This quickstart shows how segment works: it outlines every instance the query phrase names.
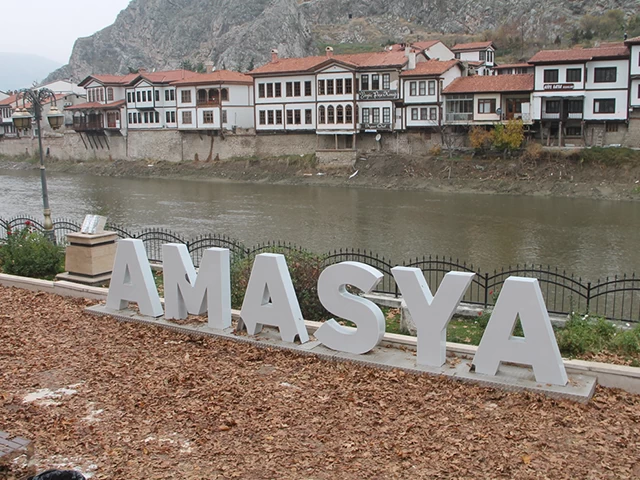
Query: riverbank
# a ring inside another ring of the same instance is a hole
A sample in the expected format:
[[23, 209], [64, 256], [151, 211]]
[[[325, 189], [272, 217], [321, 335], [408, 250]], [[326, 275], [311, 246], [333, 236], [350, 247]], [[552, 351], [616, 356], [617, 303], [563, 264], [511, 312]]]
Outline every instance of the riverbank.
[[[516, 157], [460, 155], [450, 159], [445, 155], [429, 156], [390, 155], [375, 153], [360, 155], [354, 167], [330, 167], [316, 164], [314, 156], [290, 156], [261, 159], [251, 158], [203, 162], [110, 161], [106, 160], [84, 161], [64, 160], [53, 158], [46, 159], [49, 171], [120, 177], [176, 178], [194, 180], [250, 182], [284, 185], [350, 186], [404, 190], [424, 190], [438, 192], [450, 192], [577, 197], [624, 200], [640, 200], [640, 152], [627, 149], [607, 148], [584, 150], [528, 150]], [[34, 158], [26, 157], [6, 157], [0, 157], [0, 169], [21, 170], [40, 168]]]

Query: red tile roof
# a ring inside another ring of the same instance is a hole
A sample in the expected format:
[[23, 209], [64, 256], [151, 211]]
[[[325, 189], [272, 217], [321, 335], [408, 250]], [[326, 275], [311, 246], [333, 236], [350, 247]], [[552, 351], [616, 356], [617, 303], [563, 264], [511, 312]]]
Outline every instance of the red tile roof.
[[492, 41], [487, 41], [483, 42], [476, 42], [461, 44], [457, 44], [450, 49], [455, 52], [460, 51], [477, 50], [481, 50], [490, 47], [496, 48]]
[[152, 72], [139, 72], [139, 76], [147, 80], [152, 83], [162, 84], [165, 83], [169, 83], [183, 79], [188, 78], [198, 74], [188, 70], [181, 69], [177, 70], [162, 71]]
[[447, 94], [460, 93], [479, 93], [510, 92], [518, 92], [533, 91], [534, 87], [534, 74], [526, 74], [524, 75], [505, 75], [483, 76], [477, 75], [457, 78], [448, 86], [444, 89], [443, 93]]
[[95, 80], [104, 85], [116, 85], [123, 86], [127, 85], [137, 78], [139, 74], [137, 73], [131, 73], [133, 74], [121, 75], [89, 75], [77, 85], [82, 87], [89, 83], [93, 80]]
[[221, 83], [232, 83], [253, 84], [253, 79], [249, 76], [238, 72], [226, 70], [219, 70], [206, 74], [194, 74], [190, 77], [171, 82], [172, 85], [197, 85]]
[[607, 44], [599, 47], [589, 48], [579, 48], [560, 50], [544, 50], [537, 53], [529, 60], [529, 63], [554, 63], [577, 62], [584, 62], [598, 59], [625, 58], [629, 58], [629, 49], [623, 44], [620, 43], [616, 44]]
[[512, 64], [507, 64], [497, 65], [492, 68], [496, 69], [519, 68], [532, 67], [533, 67], [533, 65], [528, 63], [516, 63]]
[[330, 57], [326, 56], [318, 56], [295, 58], [279, 58], [274, 62], [268, 63], [249, 72], [249, 75], [276, 73], [288, 73], [314, 71], [323, 64], [328, 64], [334, 61], [341, 63], [354, 68], [360, 67], [364, 68], [371, 67], [402, 67], [408, 60], [403, 51], [385, 51], [383, 52], [373, 52], [367, 53], [334, 55]]
[[106, 104], [104, 104], [97, 102], [89, 102], [67, 107], [65, 107], [65, 110], [108, 110], [122, 107], [126, 103], [124, 99]]
[[456, 65], [460, 63], [458, 60], [441, 61], [437, 60], [430, 60], [422, 62], [416, 64], [416, 68], [411, 70], [405, 70], [401, 72], [401, 77], [418, 76], [434, 76], [441, 75]]
[[16, 103], [17, 95], [18, 94], [13, 94], [4, 99], [5, 100], [0, 100], [0, 106], [9, 106]]
[[623, 43], [630, 45], [636, 45], [640, 44], [640, 36], [636, 37], [627, 40]]

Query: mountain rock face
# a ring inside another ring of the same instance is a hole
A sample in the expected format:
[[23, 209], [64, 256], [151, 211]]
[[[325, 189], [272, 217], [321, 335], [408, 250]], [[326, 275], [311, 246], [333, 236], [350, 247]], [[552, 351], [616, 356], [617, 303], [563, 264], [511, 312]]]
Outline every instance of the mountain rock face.
[[182, 61], [203, 62], [211, 59], [217, 67], [245, 71], [269, 61], [271, 48], [277, 48], [281, 57], [301, 56], [317, 54], [319, 43], [364, 43], [385, 40], [402, 41], [422, 32], [437, 32], [443, 34], [476, 34], [505, 25], [514, 27], [514, 35], [534, 36], [551, 40], [574, 27], [583, 15], [601, 13], [610, 9], [619, 9], [631, 14], [637, 12], [637, 0], [394, 0], [222, 0], [134, 0], [119, 15], [114, 24], [89, 37], [77, 39], [68, 64], [52, 73], [47, 80], [66, 78], [81, 79], [92, 73], [128, 73], [129, 68], [166, 69], [178, 68]]

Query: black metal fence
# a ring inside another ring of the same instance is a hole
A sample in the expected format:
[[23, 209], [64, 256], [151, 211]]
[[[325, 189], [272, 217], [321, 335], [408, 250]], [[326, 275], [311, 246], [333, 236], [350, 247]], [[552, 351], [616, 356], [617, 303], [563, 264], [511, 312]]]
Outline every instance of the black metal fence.
[[[485, 273], [471, 265], [456, 259], [430, 255], [398, 262], [369, 251], [357, 249], [339, 249], [321, 255], [324, 267], [345, 261], [356, 261], [372, 266], [384, 274], [383, 280], [376, 286], [375, 293], [399, 296], [399, 291], [390, 269], [397, 265], [418, 268], [422, 271], [432, 291], [436, 291], [448, 271], [472, 272], [476, 274], [464, 297], [464, 302], [485, 307], [492, 306], [505, 280], [511, 276], [529, 277], [538, 279], [549, 312], [560, 314], [575, 312], [587, 312], [614, 320], [640, 322], [640, 278], [635, 275], [618, 275], [591, 282], [554, 267], [538, 265], [518, 265], [497, 270], [492, 273]], [[250, 258], [260, 253], [269, 252], [287, 253], [298, 252], [310, 253], [303, 248], [286, 242], [268, 242], [248, 247], [238, 240], [225, 235], [207, 234], [190, 239], [166, 229], [145, 229], [135, 232], [118, 225], [108, 224], [106, 229], [116, 232], [120, 238], [142, 239], [150, 262], [162, 262], [162, 245], [166, 243], [181, 243], [186, 244], [195, 265], [199, 265], [204, 251], [211, 247], [228, 248], [233, 260]], [[6, 239], [8, 231], [28, 227], [42, 231], [43, 227], [40, 221], [28, 216], [19, 216], [8, 219], [0, 219], [0, 241]], [[66, 234], [80, 231], [80, 223], [67, 219], [54, 219], [54, 230], [57, 241], [63, 246], [66, 242]]]

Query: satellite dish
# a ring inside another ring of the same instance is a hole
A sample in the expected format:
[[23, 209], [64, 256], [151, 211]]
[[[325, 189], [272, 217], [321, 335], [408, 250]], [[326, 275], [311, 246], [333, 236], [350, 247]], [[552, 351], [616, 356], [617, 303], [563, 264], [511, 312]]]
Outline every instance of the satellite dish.
[[502, 108], [497, 108], [496, 110], [496, 114], [499, 115], [503, 114], [502, 113]]
[[375, 138], [376, 142], [380, 142], [381, 138], [382, 138], [380, 133], [378, 133]]

